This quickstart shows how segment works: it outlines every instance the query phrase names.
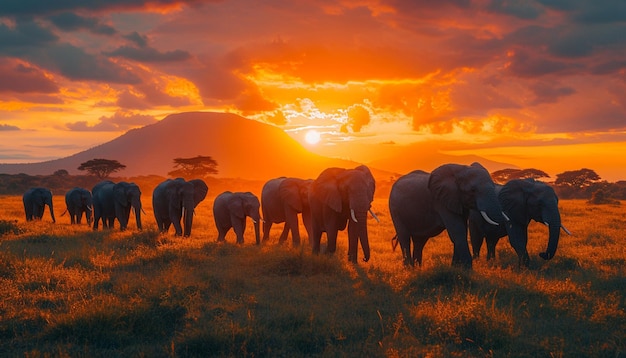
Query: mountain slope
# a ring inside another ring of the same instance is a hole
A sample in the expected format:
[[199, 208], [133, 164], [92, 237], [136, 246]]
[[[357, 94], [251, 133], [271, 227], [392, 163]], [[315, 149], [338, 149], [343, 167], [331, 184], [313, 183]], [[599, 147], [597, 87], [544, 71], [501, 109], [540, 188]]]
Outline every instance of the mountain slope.
[[68, 157], [40, 163], [20, 164], [0, 164], [0, 172], [9, 174], [24, 173], [33, 175], [40, 174], [50, 174], [59, 169], [65, 169], [72, 174], [80, 173], [76, 168], [83, 162], [95, 158], [115, 159], [128, 166], [119, 175], [130, 176], [156, 174], [164, 176], [173, 169], [173, 159], [179, 157], [193, 157], [199, 155], [207, 155], [213, 157], [218, 163], [219, 177], [255, 179], [266, 179], [278, 176], [291, 176], [307, 178], [314, 178], [325, 168], [331, 166], [353, 167], [359, 164], [347, 161], [327, 158], [310, 153], [303, 146], [276, 127], [229, 113], [192, 112], [171, 115], [157, 123], [133, 130], [111, 141]]

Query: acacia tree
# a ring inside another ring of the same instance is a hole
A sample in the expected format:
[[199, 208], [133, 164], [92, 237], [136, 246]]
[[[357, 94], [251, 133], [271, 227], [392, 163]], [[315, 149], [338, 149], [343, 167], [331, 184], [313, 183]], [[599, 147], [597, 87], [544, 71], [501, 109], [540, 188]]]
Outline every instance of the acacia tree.
[[174, 165], [174, 169], [167, 174], [172, 177], [195, 178], [201, 178], [213, 174], [217, 174], [218, 172], [217, 168], [218, 164], [211, 156], [199, 156], [188, 158], [177, 158], [173, 159]]
[[567, 198], [576, 198], [589, 197], [590, 191], [593, 191], [594, 187], [600, 183], [601, 178], [594, 170], [583, 168], [583, 169], [571, 171], [567, 171], [556, 175], [555, 185], [560, 197]]
[[118, 162], [120, 161], [105, 159], [97, 158], [81, 163], [77, 169], [82, 171], [86, 171], [91, 174], [96, 176], [100, 179], [103, 179], [107, 177], [112, 173], [120, 171], [126, 168], [126, 166]]
[[524, 179], [531, 178], [535, 179], [544, 178], [549, 178], [550, 176], [546, 173], [538, 169], [533, 168], [521, 169], [516, 169], [508, 168], [500, 170], [491, 173], [492, 178], [496, 183], [500, 184], [504, 184], [509, 181], [515, 179]]

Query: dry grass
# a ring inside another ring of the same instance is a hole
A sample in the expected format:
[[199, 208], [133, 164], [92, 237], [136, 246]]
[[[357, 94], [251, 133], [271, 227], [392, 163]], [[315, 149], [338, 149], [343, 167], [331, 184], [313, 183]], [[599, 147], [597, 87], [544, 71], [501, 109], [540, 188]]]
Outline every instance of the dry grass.
[[500, 242], [495, 262], [475, 261], [473, 272], [467, 272], [450, 267], [452, 247], [445, 233], [429, 241], [424, 250], [423, 268], [407, 269], [402, 265], [399, 251], [392, 252], [390, 240], [394, 234], [385, 198], [377, 198], [373, 206], [382, 223], [370, 222], [371, 262], [354, 265], [348, 264], [345, 233], [341, 234], [336, 255], [312, 256], [308, 247], [294, 248], [276, 243], [281, 227], [274, 225], [271, 242], [255, 247], [251, 225], [247, 228], [245, 245], [237, 247], [232, 231], [224, 244], [217, 244], [211, 209], [215, 194], [210, 195], [198, 208], [191, 239], [158, 234], [147, 195], [143, 200], [146, 212], [143, 232], [93, 231], [86, 226], [69, 226], [69, 217], [60, 217], [64, 203], [56, 196], [57, 224], [52, 224], [47, 213], [42, 222], [24, 222], [21, 198], [10, 196], [0, 197], [0, 322], [0, 351], [3, 356], [152, 356], [160, 357], [249, 356], [383, 356], [391, 357], [506, 356], [516, 357], [555, 356], [625, 356], [626, 348], [625, 208], [621, 206], [591, 206], [582, 201], [561, 201], [563, 223], [575, 236], [563, 236], [555, 259], [545, 262], [537, 256], [547, 246], [547, 231], [543, 225], [532, 223], [529, 235], [530, 269], [518, 269], [516, 256], [505, 238]]

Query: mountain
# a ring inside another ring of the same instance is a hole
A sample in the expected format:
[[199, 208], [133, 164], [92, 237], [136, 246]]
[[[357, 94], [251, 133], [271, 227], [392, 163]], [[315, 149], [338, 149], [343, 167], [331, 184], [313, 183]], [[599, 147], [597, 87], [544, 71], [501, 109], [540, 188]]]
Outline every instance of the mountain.
[[516, 165], [489, 160], [479, 156], [473, 155], [451, 155], [442, 153], [435, 149], [433, 143], [427, 143], [425, 144], [415, 144], [403, 147], [399, 147], [391, 154], [382, 159], [374, 160], [366, 163], [369, 167], [373, 167], [382, 170], [401, 174], [405, 174], [417, 169], [430, 172], [442, 164], [449, 163], [463, 164], [468, 165], [477, 161], [486, 168], [490, 173], [499, 170], [507, 168], [518, 168]]
[[0, 173], [12, 174], [23, 173], [33, 175], [46, 175], [63, 168], [71, 174], [83, 173], [76, 169], [81, 163], [94, 158], [114, 159], [125, 165], [125, 169], [116, 174], [127, 177], [152, 174], [164, 176], [173, 169], [173, 159], [181, 157], [210, 156], [218, 162], [218, 176], [226, 178], [265, 179], [281, 176], [290, 176], [306, 178], [315, 178], [325, 168], [335, 166], [351, 168], [360, 164], [344, 160], [327, 158], [310, 152], [279, 128], [233, 114], [208, 112], [191, 112], [170, 115], [157, 123], [129, 131], [113, 140], [68, 157], [39, 163], [19, 164], [0, 164]]

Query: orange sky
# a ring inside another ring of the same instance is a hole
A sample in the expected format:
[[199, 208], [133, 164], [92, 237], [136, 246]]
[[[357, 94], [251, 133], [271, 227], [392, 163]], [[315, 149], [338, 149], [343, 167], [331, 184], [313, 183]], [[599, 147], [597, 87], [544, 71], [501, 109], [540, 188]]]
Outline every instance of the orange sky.
[[[610, 182], [624, 178], [626, 141], [626, 7], [624, 0], [554, 2], [485, 0], [402, 1], [382, 0], [305, 1], [127, 0], [66, 2], [41, 0], [17, 1], [0, 1], [0, 162], [36, 162], [70, 155], [114, 138], [132, 128], [149, 124], [173, 113], [189, 111], [229, 111], [278, 126], [316, 152], [365, 162], [381, 159], [412, 143], [426, 143], [447, 154], [473, 154], [523, 167], [535, 167], [551, 174], [588, 167]], [[312, 128], [320, 133], [319, 144], [307, 144], [303, 137]]]

